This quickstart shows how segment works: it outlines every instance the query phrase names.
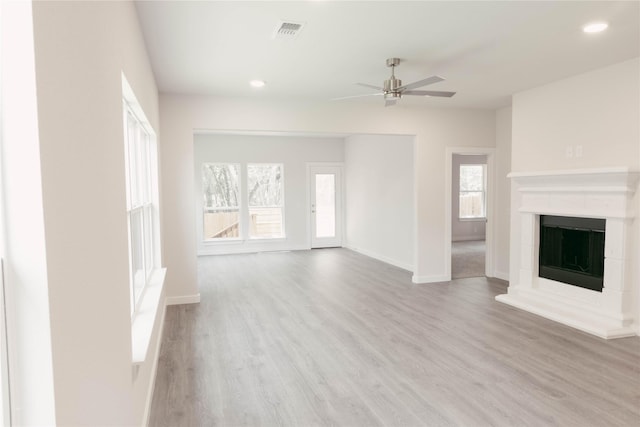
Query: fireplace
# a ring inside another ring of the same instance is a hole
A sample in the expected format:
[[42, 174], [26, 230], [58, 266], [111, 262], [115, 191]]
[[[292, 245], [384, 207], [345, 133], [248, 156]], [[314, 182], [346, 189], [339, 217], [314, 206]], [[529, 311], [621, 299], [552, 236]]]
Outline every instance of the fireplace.
[[614, 338], [635, 335], [638, 320], [632, 303], [640, 285], [632, 276], [636, 261], [632, 243], [634, 221], [638, 221], [634, 197], [640, 177], [640, 173], [627, 167], [613, 167], [604, 169], [553, 171], [539, 171], [527, 173], [511, 173], [512, 185], [511, 267], [508, 293], [495, 297], [499, 301], [604, 338]]
[[599, 292], [603, 289], [604, 268], [605, 230], [606, 220], [602, 219], [541, 215], [540, 220], [539, 241], [539, 277], [545, 278]]

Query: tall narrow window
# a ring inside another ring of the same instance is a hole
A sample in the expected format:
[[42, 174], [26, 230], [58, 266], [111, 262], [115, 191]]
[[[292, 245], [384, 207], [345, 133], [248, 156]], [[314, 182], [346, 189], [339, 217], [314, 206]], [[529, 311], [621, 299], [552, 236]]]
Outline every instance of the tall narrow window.
[[479, 164], [473, 165], [460, 165], [459, 211], [459, 219], [480, 219], [486, 217], [486, 188], [486, 165]]
[[247, 169], [248, 207], [250, 224], [249, 231], [249, 238], [273, 238], [284, 237], [284, 205], [283, 164], [248, 164]]
[[203, 164], [202, 169], [203, 199], [203, 231], [205, 240], [232, 239], [240, 237], [240, 208], [239, 180], [240, 166], [236, 164]]
[[129, 102], [124, 101], [125, 119], [125, 130], [127, 178], [127, 208], [129, 232], [131, 299], [131, 310], [133, 315], [137, 307], [145, 287], [151, 278], [153, 271], [159, 268], [159, 241], [157, 195], [157, 159], [155, 137], [148, 122], [141, 115]]

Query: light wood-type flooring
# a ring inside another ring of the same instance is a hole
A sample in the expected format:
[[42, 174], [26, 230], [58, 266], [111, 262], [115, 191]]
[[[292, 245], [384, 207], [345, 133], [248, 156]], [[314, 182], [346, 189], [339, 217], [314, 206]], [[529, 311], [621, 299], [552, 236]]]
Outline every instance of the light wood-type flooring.
[[640, 426], [640, 337], [606, 341], [494, 301], [494, 296], [506, 291], [506, 282], [483, 278], [462, 279], [436, 284], [412, 284], [410, 273], [342, 248], [307, 251], [204, 257], [199, 259], [201, 304], [168, 307], [150, 419], [150, 426], [577, 426]]
[[466, 241], [452, 242], [451, 251], [451, 277], [454, 279], [473, 277], [481, 277], [485, 276], [485, 259], [486, 245], [483, 239], [478, 241]]

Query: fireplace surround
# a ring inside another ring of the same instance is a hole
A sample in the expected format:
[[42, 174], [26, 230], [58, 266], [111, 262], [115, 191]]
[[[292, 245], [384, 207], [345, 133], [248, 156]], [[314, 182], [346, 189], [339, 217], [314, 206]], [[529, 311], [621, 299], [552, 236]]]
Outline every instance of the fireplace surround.
[[[511, 257], [517, 257], [517, 271], [511, 271], [508, 293], [497, 296], [496, 300], [534, 313], [604, 338], [614, 338], [635, 335], [636, 328], [632, 300], [634, 295], [631, 274], [633, 263], [631, 249], [631, 228], [636, 215], [634, 197], [640, 174], [625, 167], [620, 168], [512, 173], [508, 176], [512, 179], [512, 204], [514, 217], [512, 221], [512, 240]], [[541, 223], [547, 216], [562, 217], [587, 218], [605, 221], [604, 258], [601, 290], [584, 288], [540, 276], [540, 257]]]

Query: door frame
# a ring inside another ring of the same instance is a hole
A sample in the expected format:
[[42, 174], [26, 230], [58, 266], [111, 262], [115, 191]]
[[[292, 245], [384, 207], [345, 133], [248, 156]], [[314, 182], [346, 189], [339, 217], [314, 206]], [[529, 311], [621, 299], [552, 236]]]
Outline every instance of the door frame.
[[306, 213], [307, 247], [312, 250], [312, 232], [313, 228], [311, 223], [312, 219], [311, 214], [311, 169], [315, 167], [332, 167], [339, 168], [341, 177], [339, 185], [340, 195], [340, 211], [337, 215], [340, 222], [339, 239], [340, 237], [340, 247], [344, 247], [345, 235], [345, 168], [343, 162], [306, 162]]
[[486, 215], [486, 222], [485, 241], [486, 245], [485, 258], [485, 276], [490, 277], [494, 277], [495, 235], [494, 219], [495, 217], [495, 197], [494, 193], [495, 187], [495, 148], [485, 147], [446, 147], [445, 160], [445, 245], [444, 249], [445, 255], [445, 274], [449, 282], [451, 279], [451, 259], [452, 237], [452, 190], [453, 154], [466, 155], [486, 155], [487, 159]]

